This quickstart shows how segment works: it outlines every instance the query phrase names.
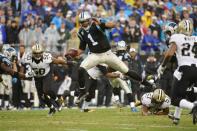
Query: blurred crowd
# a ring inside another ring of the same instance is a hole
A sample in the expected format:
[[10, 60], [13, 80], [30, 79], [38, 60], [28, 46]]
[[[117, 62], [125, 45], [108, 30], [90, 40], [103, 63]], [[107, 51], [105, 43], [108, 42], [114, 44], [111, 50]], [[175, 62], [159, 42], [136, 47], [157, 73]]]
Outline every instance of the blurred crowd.
[[[15, 48], [20, 54], [21, 48], [24, 48], [24, 50], [29, 51], [34, 43], [42, 43], [47, 51], [54, 52], [59, 55], [65, 54], [69, 49], [73, 48], [77, 49], [80, 41], [77, 35], [79, 26], [78, 19], [78, 14], [83, 10], [89, 11], [93, 17], [98, 17], [102, 21], [116, 21], [116, 27], [111, 30], [105, 31], [112, 46], [115, 47], [117, 42], [124, 40], [128, 47], [132, 60], [129, 66], [134, 70], [145, 76], [150, 75], [155, 75], [159, 64], [159, 58], [154, 54], [162, 54], [167, 49], [167, 45], [165, 43], [164, 26], [170, 21], [177, 23], [184, 19], [189, 19], [193, 21], [194, 27], [193, 35], [197, 35], [197, 4], [195, 0], [0, 0], [0, 44], [9, 44]], [[102, 105], [105, 97], [105, 105], [109, 107], [112, 94], [112, 87], [107, 88], [100, 87], [100, 88], [104, 95], [99, 96], [98, 105]], [[16, 92], [14, 98], [15, 103], [19, 103], [17, 92], [20, 94], [15, 88]], [[106, 87], [108, 86], [108, 82], [101, 81], [102, 85], [106, 83]], [[133, 84], [133, 88], [136, 89], [139, 85]], [[145, 60], [141, 60], [140, 56], [145, 56]], [[133, 90], [137, 94], [138, 90]], [[74, 104], [71, 102], [70, 107]], [[16, 83], [14, 80], [12, 82]], [[68, 71], [68, 73], [72, 71]]]
[[83, 10], [89, 11], [93, 17], [97, 17], [105, 21], [116, 21], [117, 25], [113, 30], [106, 32], [112, 45], [116, 45], [117, 42], [123, 40], [130, 46], [138, 50], [142, 54], [153, 54], [156, 52], [162, 53], [167, 48], [165, 44], [165, 36], [162, 30], [163, 30], [165, 24], [170, 21], [177, 23], [182, 19], [191, 19], [193, 22], [195, 31], [194, 35], [196, 34], [197, 8], [195, 0], [0, 0], [0, 44], [11, 44], [16, 47], [20, 44], [25, 45], [27, 49], [32, 46], [33, 43], [45, 43], [46, 49], [54, 52], [58, 51], [64, 53], [71, 48], [77, 48], [79, 44], [79, 41], [77, 37], [77, 30], [79, 26], [78, 21], [78, 14]]

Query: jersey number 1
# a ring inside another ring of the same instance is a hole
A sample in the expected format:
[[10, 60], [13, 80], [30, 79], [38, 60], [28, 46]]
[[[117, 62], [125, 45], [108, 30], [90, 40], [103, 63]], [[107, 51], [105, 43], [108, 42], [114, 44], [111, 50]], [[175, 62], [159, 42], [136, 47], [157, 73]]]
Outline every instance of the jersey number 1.
[[190, 56], [190, 53], [192, 52], [194, 54], [194, 58], [197, 58], [197, 43], [196, 44], [196, 41], [192, 47], [192, 48], [191, 52], [189, 51], [191, 46], [189, 43], [185, 43], [182, 45], [183, 47], [181, 51], [182, 51], [182, 56]]
[[88, 34], [88, 37], [92, 43], [93, 47], [94, 46], [98, 44], [98, 42], [95, 42], [90, 34]]

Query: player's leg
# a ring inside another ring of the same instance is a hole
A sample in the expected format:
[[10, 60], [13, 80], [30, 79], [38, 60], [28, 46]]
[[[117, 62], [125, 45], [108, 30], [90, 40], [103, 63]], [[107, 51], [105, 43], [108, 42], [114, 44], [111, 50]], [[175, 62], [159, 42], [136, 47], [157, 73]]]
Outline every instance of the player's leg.
[[35, 85], [39, 100], [39, 107], [41, 108], [45, 108], [45, 103], [43, 89], [43, 83], [42, 78], [35, 78]]
[[97, 84], [97, 80], [91, 79], [89, 81], [89, 87], [88, 94], [84, 100], [82, 106], [82, 111], [85, 112], [91, 112], [95, 110], [90, 110], [89, 107], [90, 103], [91, 105], [91, 101], [95, 96], [95, 91]]
[[[191, 85], [191, 81], [194, 79], [195, 82], [197, 70], [194, 69], [187, 66], [184, 66], [179, 68], [179, 71], [181, 71], [183, 75], [182, 76], [180, 80], [179, 81], [176, 77], [173, 82], [171, 98], [172, 100], [172, 105], [182, 108], [186, 108], [192, 110], [193, 112], [196, 107], [195, 103], [192, 102], [187, 100], [186, 97], [187, 91], [186, 93], [187, 88]], [[195, 121], [194, 124], [196, 123]]]
[[99, 64], [100, 63], [102, 63], [103, 59], [102, 57], [98, 55], [93, 53], [93, 54], [88, 55], [83, 61], [80, 66], [78, 70], [78, 79], [80, 88], [80, 92], [77, 102], [76, 100], [76, 104], [79, 104], [80, 101], [82, 96], [83, 97], [88, 94], [85, 93], [88, 93], [88, 86], [86, 86], [86, 84], [88, 85], [88, 82], [90, 77], [87, 71], [89, 69]]
[[121, 72], [122, 73], [128, 76], [137, 81], [141, 82], [142, 84], [150, 86], [150, 83], [146, 81], [147, 80], [142, 81], [142, 78], [139, 74], [132, 70], [129, 70], [129, 69], [124, 62], [120, 60], [117, 56], [110, 51], [109, 53], [108, 51], [104, 57], [105, 59], [105, 63], [114, 69]]
[[128, 83], [126, 81], [119, 78], [117, 78], [120, 84], [120, 86], [125, 92], [127, 96], [129, 104], [131, 108], [132, 113], [133, 112], [137, 112], [137, 110], [135, 106], [134, 97], [132, 94], [132, 92], [128, 85]]
[[10, 98], [9, 100], [10, 96], [9, 98], [11, 91], [12, 93], [12, 77], [9, 75], [3, 75], [3, 78], [6, 84], [7, 84], [7, 88], [5, 88], [4, 93], [4, 107], [8, 110], [10, 110], [11, 105], [10, 104]]
[[0, 110], [2, 110], [3, 99], [4, 93], [4, 88], [5, 88], [1, 82], [0, 84]]

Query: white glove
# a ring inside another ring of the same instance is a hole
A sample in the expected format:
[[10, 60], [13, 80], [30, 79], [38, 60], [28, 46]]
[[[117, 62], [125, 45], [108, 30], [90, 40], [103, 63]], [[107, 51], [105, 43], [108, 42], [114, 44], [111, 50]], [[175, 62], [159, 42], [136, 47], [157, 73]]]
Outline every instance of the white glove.
[[30, 78], [34, 77], [34, 72], [32, 71], [30, 72], [26, 72], [25, 75], [26, 78]]
[[8, 89], [8, 85], [4, 82], [6, 81], [2, 81], [1, 84], [6, 88], [4, 89]]
[[157, 70], [158, 76], [158, 78], [162, 77], [160, 76], [163, 75], [165, 68], [164, 66], [163, 68], [161, 64]]
[[178, 79], [176, 80], [181, 80], [182, 76], [183, 73], [178, 71], [178, 69], [176, 69], [173, 74], [174, 77]]

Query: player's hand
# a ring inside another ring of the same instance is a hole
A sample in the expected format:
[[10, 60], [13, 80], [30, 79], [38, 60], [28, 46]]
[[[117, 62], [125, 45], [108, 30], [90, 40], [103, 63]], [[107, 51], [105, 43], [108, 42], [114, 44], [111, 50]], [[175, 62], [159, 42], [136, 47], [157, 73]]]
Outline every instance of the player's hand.
[[1, 82], [3, 86], [4, 86], [6, 90], [8, 89], [8, 85], [4, 82], [6, 81], [3, 81]]
[[99, 19], [95, 17], [92, 17], [92, 21], [97, 24], [100, 25], [101, 23]]
[[30, 78], [34, 77], [34, 72], [33, 71], [29, 71], [25, 73], [25, 78]]
[[163, 75], [165, 68], [165, 66], [164, 68], [161, 64], [157, 70], [158, 76], [158, 78], [162, 77], [160, 76]]

